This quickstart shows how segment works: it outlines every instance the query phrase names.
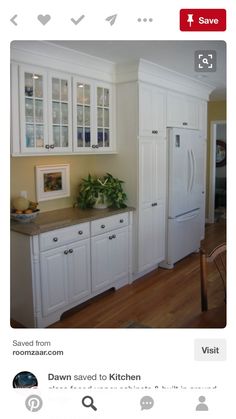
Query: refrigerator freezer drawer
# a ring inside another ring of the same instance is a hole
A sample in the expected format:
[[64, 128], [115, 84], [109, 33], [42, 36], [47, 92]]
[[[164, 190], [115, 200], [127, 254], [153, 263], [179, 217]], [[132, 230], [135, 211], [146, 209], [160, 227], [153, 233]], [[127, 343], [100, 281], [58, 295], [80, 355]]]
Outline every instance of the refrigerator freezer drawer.
[[180, 260], [191, 253], [199, 249], [200, 245], [201, 234], [200, 221], [200, 211], [198, 210], [173, 219], [168, 219], [168, 227], [167, 260], [168, 265], [172, 265], [176, 262]]

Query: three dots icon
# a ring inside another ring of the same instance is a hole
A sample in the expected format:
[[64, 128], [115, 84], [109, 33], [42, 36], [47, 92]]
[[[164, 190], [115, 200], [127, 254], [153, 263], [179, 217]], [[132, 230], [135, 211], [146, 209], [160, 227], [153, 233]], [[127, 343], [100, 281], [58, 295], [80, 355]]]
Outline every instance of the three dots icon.
[[147, 23], [148, 22], [152, 23], [153, 21], [153, 19], [151, 18], [138, 18], [137, 20], [140, 24], [142, 22]]

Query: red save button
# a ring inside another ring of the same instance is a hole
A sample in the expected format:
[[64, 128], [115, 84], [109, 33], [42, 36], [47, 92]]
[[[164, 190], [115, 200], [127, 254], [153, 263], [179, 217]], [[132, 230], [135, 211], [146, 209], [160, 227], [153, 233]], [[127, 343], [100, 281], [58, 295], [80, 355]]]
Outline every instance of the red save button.
[[180, 9], [180, 30], [183, 31], [226, 31], [226, 9]]

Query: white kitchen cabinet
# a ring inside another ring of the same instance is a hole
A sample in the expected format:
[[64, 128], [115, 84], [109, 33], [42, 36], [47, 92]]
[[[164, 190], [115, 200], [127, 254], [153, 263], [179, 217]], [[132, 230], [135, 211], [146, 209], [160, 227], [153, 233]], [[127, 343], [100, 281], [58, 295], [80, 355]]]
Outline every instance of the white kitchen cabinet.
[[[20, 140], [20, 152], [24, 154], [44, 153], [47, 152], [47, 146], [49, 146], [48, 131], [48, 105], [47, 78], [47, 72], [40, 68], [29, 66], [21, 66], [13, 73], [15, 77], [18, 77], [17, 70], [19, 71], [19, 111], [20, 131], [19, 138], [13, 138], [14, 141]], [[14, 100], [12, 97], [12, 102], [18, 98], [18, 92], [14, 92]], [[13, 114], [12, 122], [14, 125], [14, 116]], [[13, 144], [13, 147], [18, 146], [18, 144]]]
[[194, 128], [199, 129], [199, 100], [189, 96], [169, 91], [167, 94], [167, 127], [179, 127]]
[[165, 256], [166, 214], [166, 140], [163, 136], [156, 139], [146, 138], [140, 138], [139, 151], [139, 177], [140, 181], [139, 186], [139, 247], [138, 268], [140, 272], [144, 271], [157, 264], [164, 259]]
[[57, 153], [66, 153], [72, 151], [72, 101], [71, 80], [71, 76], [67, 74], [63, 74], [55, 72], [48, 72], [48, 96], [49, 94], [48, 103], [49, 113], [48, 115], [49, 143], [47, 148]]
[[[20, 154], [31, 155], [37, 154], [50, 155], [54, 153], [67, 153], [72, 151], [72, 118], [71, 79], [71, 75], [48, 71], [39, 67], [27, 66], [20, 65], [18, 70], [19, 72], [19, 119], [20, 130], [19, 137], [14, 134], [13, 141], [13, 151]], [[17, 72], [13, 71], [14, 77], [17, 77]], [[17, 92], [14, 92], [15, 97], [17, 98]], [[16, 79], [13, 85], [17, 85]], [[15, 126], [13, 133], [17, 131]], [[14, 115], [12, 122], [14, 125]]]
[[76, 154], [107, 154], [116, 152], [114, 115], [115, 111], [115, 94], [113, 84], [81, 77], [71, 73], [65, 73], [35, 66], [12, 63], [11, 79], [12, 87], [12, 112], [11, 119], [12, 155], [27, 155]]
[[145, 83], [139, 83], [139, 136], [151, 136], [156, 135], [161, 133], [163, 134], [166, 128], [166, 91], [153, 85]]
[[86, 239], [75, 243], [44, 252], [41, 252], [40, 256], [41, 278], [42, 300], [42, 307], [43, 315], [46, 316], [62, 308], [63, 309], [69, 304], [80, 301], [91, 293], [90, 276], [90, 250], [89, 239]]
[[103, 218], [53, 230], [33, 236], [15, 231], [11, 231], [11, 318], [26, 327], [45, 327], [59, 320], [63, 313], [102, 292], [112, 287], [116, 289], [126, 284], [131, 280], [132, 264], [132, 212], [126, 211]]
[[115, 143], [113, 127], [113, 89], [111, 85], [107, 83], [98, 82], [80, 77], [73, 77], [73, 116], [74, 138], [74, 150], [79, 153], [83, 154], [106, 153], [106, 152], [115, 151]]
[[98, 291], [105, 288], [103, 286], [114, 286], [115, 288], [119, 287], [120, 281], [127, 280], [129, 273], [129, 248], [128, 227], [123, 227], [98, 236], [92, 237], [91, 243], [92, 265], [92, 291]]

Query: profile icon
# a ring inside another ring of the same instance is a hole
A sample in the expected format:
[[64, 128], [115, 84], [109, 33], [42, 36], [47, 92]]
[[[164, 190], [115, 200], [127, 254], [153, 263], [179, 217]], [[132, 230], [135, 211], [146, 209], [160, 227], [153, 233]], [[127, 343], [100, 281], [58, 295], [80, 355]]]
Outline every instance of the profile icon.
[[200, 402], [196, 407], [196, 411], [208, 411], [208, 406], [204, 403], [206, 400], [207, 399], [203, 396], [200, 396], [199, 398], [199, 402]]
[[34, 388], [38, 386], [38, 382], [36, 377], [33, 373], [26, 371], [22, 371], [15, 376], [13, 380], [13, 388]]

